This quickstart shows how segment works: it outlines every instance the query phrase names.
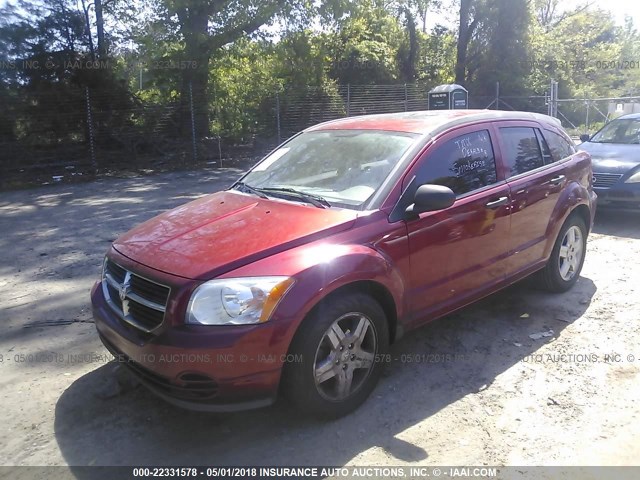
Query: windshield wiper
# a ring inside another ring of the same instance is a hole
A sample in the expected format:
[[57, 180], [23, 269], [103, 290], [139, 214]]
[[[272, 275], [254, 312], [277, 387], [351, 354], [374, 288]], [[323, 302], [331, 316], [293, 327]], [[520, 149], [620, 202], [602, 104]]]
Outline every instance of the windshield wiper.
[[249, 193], [257, 196], [264, 199], [268, 199], [270, 197], [264, 193], [260, 190], [247, 184], [243, 182], [239, 182], [233, 187], [245, 193]]
[[258, 189], [261, 192], [272, 192], [278, 194], [283, 194], [284, 196], [295, 197], [303, 200], [310, 204], [319, 208], [330, 208], [331, 204], [324, 198], [320, 196], [290, 188], [278, 187], [267, 187]]

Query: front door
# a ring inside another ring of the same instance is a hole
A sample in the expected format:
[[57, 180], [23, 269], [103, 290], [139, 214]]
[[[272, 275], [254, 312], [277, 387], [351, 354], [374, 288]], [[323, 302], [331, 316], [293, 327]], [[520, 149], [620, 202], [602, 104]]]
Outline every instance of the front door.
[[505, 279], [509, 248], [510, 220], [510, 203], [509, 186], [498, 176], [493, 145], [494, 141], [492, 130], [488, 124], [485, 128], [471, 127], [460, 129], [438, 140], [424, 155], [410, 175], [416, 186], [427, 184], [438, 184], [450, 187], [457, 196], [456, 203], [447, 210], [422, 214], [419, 218], [407, 221], [411, 267], [411, 286], [410, 299], [415, 325], [448, 311], [466, 300], [471, 301]]

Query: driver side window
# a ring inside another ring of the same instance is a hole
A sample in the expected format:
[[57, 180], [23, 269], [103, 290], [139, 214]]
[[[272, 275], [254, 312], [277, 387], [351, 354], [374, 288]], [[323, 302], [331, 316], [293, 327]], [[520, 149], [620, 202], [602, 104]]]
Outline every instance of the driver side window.
[[497, 183], [497, 174], [494, 151], [491, 140], [489, 130], [480, 130], [475, 132], [463, 135], [447, 141], [435, 150], [429, 153], [417, 175], [418, 185], [429, 184], [434, 184], [446, 186], [452, 189], [457, 196], [461, 196], [478, 189]]

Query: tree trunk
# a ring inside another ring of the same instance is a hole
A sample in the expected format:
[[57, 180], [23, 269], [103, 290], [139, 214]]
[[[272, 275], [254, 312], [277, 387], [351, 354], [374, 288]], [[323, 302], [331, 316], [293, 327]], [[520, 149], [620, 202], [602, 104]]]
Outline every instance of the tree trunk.
[[96, 58], [94, 45], [89, 12], [89, 7], [86, 5], [85, 0], [82, 0], [82, 6], [84, 14], [86, 32], [89, 44], [90, 54], [93, 61], [95, 61]]
[[[179, 12], [182, 31], [185, 41], [185, 48], [184, 55], [185, 67], [182, 71], [182, 80], [180, 102], [181, 106], [182, 130], [183, 136], [191, 136], [193, 126], [197, 138], [207, 137], [209, 133], [208, 100], [208, 83], [211, 48], [209, 44], [208, 25], [209, 15], [205, 10], [197, 7], [190, 7]], [[191, 110], [193, 106], [193, 117]]]
[[[209, 135], [208, 106], [208, 92], [209, 66], [212, 53], [241, 37], [255, 31], [270, 20], [284, 7], [286, 0], [274, 0], [248, 3], [258, 5], [258, 10], [250, 9], [246, 4], [243, 8], [232, 6], [236, 2], [224, 1], [182, 0], [177, 9], [170, 11], [178, 16], [181, 34], [185, 43], [184, 55], [185, 67], [182, 71], [181, 97], [183, 134], [192, 132], [192, 118], [191, 105], [193, 104], [193, 120], [196, 137], [200, 138]], [[240, 18], [240, 21], [229, 21], [228, 29], [210, 36], [208, 27], [211, 16], [225, 10], [233, 17]], [[247, 17], [243, 20], [242, 9], [246, 9]]]
[[188, 68], [183, 71], [181, 94], [180, 100], [182, 116], [183, 134], [190, 137], [194, 127], [196, 138], [208, 137], [209, 131], [208, 85], [209, 67], [210, 59], [208, 54], [197, 57], [191, 57], [186, 61], [195, 62], [196, 68]]
[[467, 70], [467, 57], [469, 44], [475, 27], [475, 21], [471, 24], [469, 23], [470, 17], [470, 12], [472, 0], [461, 0], [461, 3], [459, 17], [459, 33], [457, 45], [457, 54], [455, 72], [455, 79], [456, 83], [461, 84], [465, 83]]
[[416, 29], [415, 19], [411, 11], [408, 7], [405, 7], [403, 12], [406, 20], [409, 40], [409, 50], [404, 63], [403, 74], [405, 82], [413, 82], [417, 76], [416, 67], [416, 62], [418, 54], [418, 48], [419, 48]]
[[106, 55], [105, 37], [104, 28], [104, 24], [103, 9], [102, 0], [94, 0], [94, 5], [96, 17], [97, 41], [97, 54], [99, 59], [103, 59]]
[[421, 28], [423, 33], [427, 34], [427, 23], [429, 7], [431, 0], [424, 0], [420, 2], [417, 2], [418, 6], [418, 13], [421, 20]]

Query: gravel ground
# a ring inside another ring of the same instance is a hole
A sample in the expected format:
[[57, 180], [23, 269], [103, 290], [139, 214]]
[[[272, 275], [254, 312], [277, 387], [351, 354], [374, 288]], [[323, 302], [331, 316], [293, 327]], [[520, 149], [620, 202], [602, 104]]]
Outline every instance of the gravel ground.
[[[640, 463], [640, 401], [640, 326], [640, 215], [599, 213], [582, 277], [574, 290], [562, 296], [535, 291], [526, 281], [462, 311], [420, 329], [393, 346], [393, 361], [370, 400], [353, 415], [326, 424], [297, 415], [284, 401], [265, 410], [223, 415], [194, 413], [172, 408], [143, 389], [123, 384], [124, 375], [114, 366], [96, 336], [90, 312], [89, 289], [99, 275], [102, 258], [111, 241], [134, 225], [162, 211], [227, 186], [238, 176], [239, 170], [168, 173], [144, 178], [108, 179], [86, 184], [62, 185], [0, 194], [0, 396], [2, 403], [0, 465], [274, 464], [279, 465], [627, 465]], [[535, 341], [530, 334], [553, 332]]]

